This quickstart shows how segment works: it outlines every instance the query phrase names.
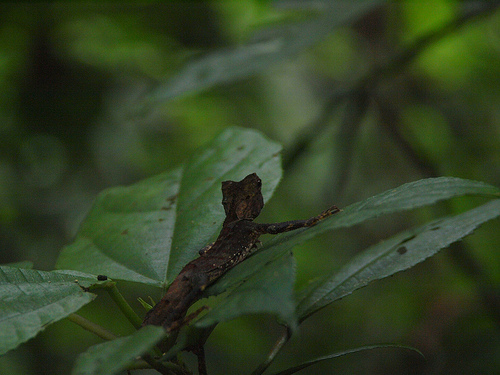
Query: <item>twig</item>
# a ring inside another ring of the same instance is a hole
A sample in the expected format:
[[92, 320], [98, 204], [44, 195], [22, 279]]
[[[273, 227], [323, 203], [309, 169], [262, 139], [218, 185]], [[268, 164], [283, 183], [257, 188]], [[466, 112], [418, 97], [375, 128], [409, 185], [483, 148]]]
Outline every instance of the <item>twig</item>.
[[431, 177], [437, 177], [438, 173], [430, 161], [421, 154], [418, 154], [410, 143], [402, 135], [399, 130], [400, 114], [394, 107], [387, 103], [381, 98], [379, 96], [375, 96], [374, 100], [379, 111], [380, 119], [380, 126], [386, 129], [399, 148], [403, 151], [411, 163], [415, 165], [424, 176]]
[[[175, 363], [171, 362], [161, 362], [149, 356], [149, 362], [143, 359], [141, 360], [137, 360], [133, 363], [127, 367], [127, 370], [138, 370], [155, 368], [157, 371], [165, 371], [165, 373], [169, 374], [182, 375], [192, 375], [192, 373], [188, 371], [183, 367]], [[159, 370], [160, 368], [157, 364], [162, 365], [161, 370]], [[152, 363], [159, 368], [153, 367]]]
[[147, 354], [143, 354], [145, 355], [142, 355], [143, 360], [147, 362], [150, 366], [159, 372], [164, 375], [174, 375], [185, 374], [186, 372], [181, 368], [180, 367], [173, 364], [168, 364], [171, 366], [170, 367], [175, 366], [176, 371], [171, 368], [170, 368], [164, 364], [154, 359], [151, 355]]
[[286, 329], [276, 342], [269, 353], [265, 361], [258, 366], [252, 373], [251, 375], [261, 375], [272, 363], [277, 355], [288, 341], [291, 336], [291, 331], [289, 327], [286, 327]]
[[319, 117], [312, 122], [309, 126], [305, 127], [295, 139], [293, 143], [286, 147], [286, 151], [283, 156], [283, 168], [286, 170], [290, 168], [308, 148], [310, 144], [321, 135], [323, 131], [329, 124], [330, 119], [337, 107], [353, 94], [355, 90], [350, 89], [335, 92], [327, 101], [322, 112], [320, 113]]
[[105, 288], [106, 290], [122, 312], [135, 328], [138, 329], [142, 326], [142, 319], [138, 316], [125, 299], [121, 294], [116, 286], [115, 282], [107, 284]]
[[206, 375], [208, 374], [206, 364], [206, 359], [205, 354], [204, 347], [205, 346], [201, 345], [194, 350], [193, 349], [193, 353], [197, 356], [198, 360], [198, 371], [199, 375]]
[[327, 101], [322, 112], [310, 125], [305, 127], [295, 139], [296, 140], [285, 149], [289, 150], [283, 155], [283, 166], [285, 170], [291, 168], [314, 140], [321, 136], [324, 130], [329, 126], [331, 117], [340, 104], [363, 92], [368, 92], [380, 82], [388, 77], [393, 76], [402, 70], [407, 66], [425, 49], [437, 41], [453, 32], [457, 31], [469, 21], [492, 12], [500, 5], [500, 0], [495, 2], [483, 3], [475, 7], [471, 7], [460, 16], [437, 29], [417, 39], [410, 45], [392, 58], [384, 65], [374, 68], [358, 81], [349, 88], [334, 93]]
[[369, 94], [364, 90], [357, 90], [351, 97], [347, 104], [337, 138], [338, 141], [336, 147], [338, 151], [338, 156], [336, 160], [338, 164], [338, 176], [330, 191], [339, 199], [342, 195], [348, 182], [350, 176], [351, 166], [353, 158], [352, 155], [355, 151], [355, 145], [359, 128], [368, 108], [369, 102]]
[[105, 340], [113, 340], [119, 337], [118, 336], [101, 326], [77, 314], [73, 313], [68, 316], [67, 319], [78, 325], [88, 331], [93, 333], [99, 337]]

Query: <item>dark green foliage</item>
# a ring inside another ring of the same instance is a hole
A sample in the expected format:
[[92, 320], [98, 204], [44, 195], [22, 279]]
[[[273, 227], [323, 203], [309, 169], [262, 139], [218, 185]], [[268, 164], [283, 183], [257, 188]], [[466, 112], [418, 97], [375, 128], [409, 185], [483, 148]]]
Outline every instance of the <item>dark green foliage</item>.
[[[222, 219], [218, 187], [222, 180], [238, 178], [256, 170], [269, 184], [265, 190], [267, 199], [281, 176], [277, 146], [253, 131], [234, 128], [227, 130], [195, 155], [184, 167], [143, 181], [126, 188], [112, 188], [102, 193], [84, 222], [74, 244], [64, 249], [58, 263], [59, 267], [88, 272], [79, 274], [66, 271], [45, 272], [11, 267], [2, 268], [1, 294], [3, 298], [0, 342], [5, 353], [35, 335], [47, 325], [71, 314], [95, 297], [86, 288], [109, 282], [96, 275], [104, 274], [111, 279], [163, 286], [174, 277], [183, 263], [194, 258], [198, 250], [216, 234]], [[292, 330], [307, 317], [331, 303], [374, 281], [406, 269], [424, 260], [441, 249], [471, 233], [484, 222], [500, 216], [500, 199], [494, 199], [488, 203], [457, 216], [438, 220], [426, 225], [404, 232], [366, 250], [340, 270], [313, 284], [294, 298], [295, 264], [291, 252], [293, 247], [325, 231], [351, 226], [385, 214], [429, 205], [441, 200], [464, 195], [479, 195], [493, 198], [500, 196], [500, 189], [483, 183], [453, 178], [435, 178], [410, 183], [347, 207], [340, 213], [309, 229], [286, 233], [264, 243], [259, 253], [232, 269], [218, 282], [207, 290], [207, 297], [231, 290], [216, 306], [194, 323], [196, 328], [210, 328], [219, 323], [249, 314], [273, 314]], [[126, 367], [131, 360], [147, 351], [162, 337], [161, 330], [144, 335], [142, 330], [128, 338], [120, 338], [88, 350], [78, 362], [74, 374], [115, 373]], [[99, 363], [111, 363], [111, 367], [103, 369]]]
[[[499, 1], [440, 0], [432, 2], [247, 0], [234, 2], [84, 3], [14, 3], [1, 5], [0, 122], [0, 324], [0, 374], [29, 375], [36, 373], [112, 373], [121, 368], [154, 367], [164, 372], [186, 373], [186, 366], [168, 361], [179, 356], [191, 371], [196, 367], [182, 350], [206, 339], [208, 373], [262, 373], [273, 363], [272, 372], [295, 373], [494, 373], [499, 366], [499, 274], [498, 188], [500, 183], [498, 11]], [[185, 328], [162, 363], [134, 360], [161, 339], [162, 333], [137, 331], [148, 304], [155, 303], [181, 268], [218, 234], [224, 215], [221, 204], [220, 181], [239, 178], [256, 171], [263, 180], [266, 205], [258, 222], [309, 218], [334, 203], [345, 210], [315, 228], [263, 239], [261, 250], [204, 291], [207, 298], [192, 307], [211, 306]], [[394, 342], [417, 348], [426, 356], [426, 362], [410, 351], [391, 348], [371, 350], [379, 342]]]

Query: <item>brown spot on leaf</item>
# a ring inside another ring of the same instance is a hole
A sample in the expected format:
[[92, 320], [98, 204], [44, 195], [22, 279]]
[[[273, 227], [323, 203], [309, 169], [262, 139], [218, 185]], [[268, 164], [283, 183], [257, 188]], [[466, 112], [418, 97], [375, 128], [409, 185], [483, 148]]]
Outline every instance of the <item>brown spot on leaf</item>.
[[407, 243], [408, 242], [412, 240], [417, 236], [415, 235], [411, 235], [411, 236], [401, 242], [401, 244]]
[[127, 235], [128, 233], [128, 229], [126, 229], [122, 231], [121, 234], [123, 235]]
[[405, 254], [408, 250], [406, 247], [402, 246], [403, 247], [399, 247], [397, 250], [397, 252], [401, 255]]
[[174, 194], [174, 195], [167, 197], [167, 201], [174, 202], [177, 198], [178, 194]]

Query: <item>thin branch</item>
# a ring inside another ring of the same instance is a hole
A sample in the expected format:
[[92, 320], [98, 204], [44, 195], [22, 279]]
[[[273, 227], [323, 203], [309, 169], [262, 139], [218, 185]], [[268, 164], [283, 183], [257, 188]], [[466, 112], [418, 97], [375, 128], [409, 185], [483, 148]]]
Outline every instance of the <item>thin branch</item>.
[[337, 198], [341, 197], [349, 180], [352, 162], [354, 158], [355, 146], [359, 129], [369, 105], [369, 94], [364, 90], [359, 90], [353, 94], [347, 104], [339, 131], [337, 138], [336, 136], [337, 143], [336, 148], [338, 152], [336, 159], [338, 166], [338, 175], [334, 184], [330, 190]]
[[[149, 356], [148, 359], [149, 362], [143, 359], [141, 360], [137, 360], [133, 363], [128, 366], [126, 370], [134, 370], [149, 369], [153, 368], [157, 369], [158, 372], [161, 367], [161, 370], [168, 374], [177, 375], [191, 375], [193, 374], [180, 365], [172, 362], [161, 362]], [[158, 369], [152, 366], [153, 364], [156, 366], [158, 367]], [[160, 366], [157, 366], [159, 364]]]
[[105, 288], [113, 300], [115, 302], [122, 312], [135, 328], [138, 329], [142, 326], [142, 319], [138, 316], [125, 299], [121, 294], [116, 286], [116, 283], [109, 283], [107, 287]]
[[265, 361], [258, 366], [252, 373], [251, 375], [261, 375], [272, 363], [277, 355], [288, 341], [291, 337], [291, 331], [289, 327], [286, 327], [286, 329], [276, 342], [269, 353]]
[[286, 148], [287, 150], [283, 157], [283, 166], [285, 170], [291, 168], [314, 140], [318, 139], [326, 128], [330, 125], [332, 114], [335, 112], [339, 105], [362, 92], [369, 92], [382, 80], [394, 76], [405, 68], [427, 48], [444, 37], [452, 33], [457, 31], [471, 21], [481, 16], [485, 16], [496, 10], [500, 4], [500, 1], [480, 3], [479, 5], [471, 6], [458, 17], [445, 24], [441, 27], [415, 40], [412, 44], [396, 55], [383, 65], [373, 69], [349, 88], [334, 93], [327, 101], [322, 112], [310, 125], [305, 127], [290, 145]]
[[169, 362], [168, 366], [154, 359], [151, 355], [147, 354], [143, 354], [145, 355], [142, 355], [142, 359], [146, 362], [153, 368], [159, 372], [164, 375], [175, 375], [186, 374], [186, 372], [180, 367], [174, 364], [170, 363]]
[[192, 352], [197, 356], [198, 360], [198, 374], [201, 375], [206, 375], [208, 374], [207, 370], [205, 353], [204, 346], [200, 345]]
[[119, 337], [118, 336], [101, 326], [77, 314], [73, 313], [68, 316], [67, 319], [78, 325], [88, 331], [93, 333], [99, 337], [105, 340], [113, 340]]
[[375, 96], [374, 100], [380, 116], [380, 124], [389, 134], [395, 142], [397, 147], [399, 147], [411, 163], [416, 166], [423, 175], [429, 177], [438, 177], [438, 172], [431, 162], [421, 154], [417, 153], [411, 143], [407, 141], [399, 131], [401, 118], [400, 114], [394, 107], [387, 103], [379, 96]]
[[320, 136], [320, 135], [329, 124], [331, 118], [337, 107], [355, 92], [355, 90], [352, 89], [348, 90], [336, 91], [328, 100], [318, 118], [313, 121], [309, 126], [305, 127], [295, 139], [293, 143], [286, 147], [286, 150], [283, 155], [283, 168], [286, 170], [290, 168], [308, 148], [311, 143]]

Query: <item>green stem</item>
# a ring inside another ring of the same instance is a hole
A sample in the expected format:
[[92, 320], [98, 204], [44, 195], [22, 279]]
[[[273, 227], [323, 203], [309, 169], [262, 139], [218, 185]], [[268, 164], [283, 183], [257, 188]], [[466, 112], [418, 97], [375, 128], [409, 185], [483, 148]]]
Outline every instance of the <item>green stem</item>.
[[[164, 364], [156, 360], [148, 354], [142, 355], [143, 361], [139, 361], [131, 365], [130, 369], [148, 368], [152, 367], [162, 374], [169, 375], [173, 375], [186, 374], [185, 370], [181, 367], [172, 363]], [[119, 337], [118, 336], [99, 325], [77, 314], [73, 313], [68, 316], [67, 319], [88, 331], [93, 333], [104, 340], [113, 340]]]
[[117, 338], [118, 336], [99, 325], [77, 314], [73, 313], [66, 318], [74, 323], [91, 332], [95, 334], [99, 337], [106, 340], [112, 340]]
[[279, 338], [276, 342], [265, 361], [258, 366], [252, 373], [251, 375], [259, 375], [263, 373], [271, 364], [274, 360], [276, 356], [291, 337], [291, 331], [288, 326], [285, 331]]
[[149, 363], [145, 359], [137, 360], [133, 363], [127, 367], [127, 370], [136, 370], [151, 369], [153, 364], [159, 368], [156, 364], [161, 364], [162, 371], [171, 371], [167, 374], [186, 375], [191, 373], [186, 371], [183, 367], [175, 363], [169, 362], [164, 363], [156, 360], [150, 356], [148, 359]]
[[157, 361], [147, 354], [144, 354], [142, 357], [144, 361], [146, 361], [151, 367], [155, 369], [162, 374], [167, 375], [172, 375], [176, 373], [174, 372], [173, 372], [168, 368], [161, 363]]
[[[112, 283], [107, 284], [105, 288], [113, 300], [118, 306], [122, 312], [131, 323], [136, 329], [140, 329], [142, 325], [142, 320], [131, 307], [119, 291], [117, 287], [116, 288], [116, 283], [112, 282]], [[156, 355], [161, 355], [161, 351], [157, 348], [152, 349]]]
[[118, 290], [115, 282], [108, 284], [105, 289], [122, 312], [135, 328], [138, 329], [142, 326], [142, 320], [131, 307], [125, 299]]

